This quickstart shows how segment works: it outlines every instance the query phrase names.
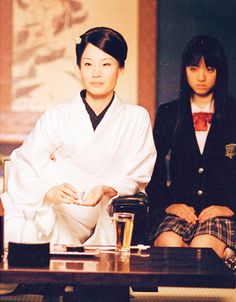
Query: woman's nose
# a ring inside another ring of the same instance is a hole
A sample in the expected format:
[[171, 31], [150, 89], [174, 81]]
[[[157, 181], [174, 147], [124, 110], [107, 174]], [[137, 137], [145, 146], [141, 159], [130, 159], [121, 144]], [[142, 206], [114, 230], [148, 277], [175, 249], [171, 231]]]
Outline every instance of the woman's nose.
[[95, 77], [99, 77], [101, 75], [101, 71], [99, 66], [94, 66], [93, 71], [93, 72], [92, 76]]

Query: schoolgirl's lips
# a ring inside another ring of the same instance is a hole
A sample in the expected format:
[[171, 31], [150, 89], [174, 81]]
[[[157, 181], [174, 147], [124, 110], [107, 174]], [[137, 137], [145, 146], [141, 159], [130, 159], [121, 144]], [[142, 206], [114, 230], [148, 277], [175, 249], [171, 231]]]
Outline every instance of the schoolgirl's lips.
[[208, 87], [206, 85], [202, 84], [198, 84], [195, 86], [199, 89], [206, 89]]

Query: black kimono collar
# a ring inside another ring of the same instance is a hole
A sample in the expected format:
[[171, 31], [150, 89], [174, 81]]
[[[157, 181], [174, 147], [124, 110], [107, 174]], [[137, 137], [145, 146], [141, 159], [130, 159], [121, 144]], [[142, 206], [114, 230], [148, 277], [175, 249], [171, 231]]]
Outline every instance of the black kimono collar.
[[100, 123], [104, 116], [107, 111], [111, 105], [113, 101], [115, 94], [114, 92], [113, 95], [110, 101], [106, 107], [104, 109], [99, 115], [96, 115], [96, 114], [88, 103], [87, 104], [86, 97], [86, 90], [82, 90], [80, 93], [80, 95], [82, 99], [86, 109], [90, 117], [91, 122], [94, 130], [96, 129], [99, 123]]

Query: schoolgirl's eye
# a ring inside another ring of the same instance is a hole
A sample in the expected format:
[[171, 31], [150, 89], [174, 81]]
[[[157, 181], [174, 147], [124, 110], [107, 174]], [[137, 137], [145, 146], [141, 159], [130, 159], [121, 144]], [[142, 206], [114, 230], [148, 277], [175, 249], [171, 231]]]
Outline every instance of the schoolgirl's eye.
[[190, 71], [197, 71], [198, 67], [197, 69], [197, 66], [189, 66]]
[[111, 66], [111, 63], [106, 62], [102, 64], [104, 65], [102, 66]]
[[207, 68], [208, 72], [215, 72], [216, 68], [208, 66]]
[[91, 66], [92, 64], [88, 62], [86, 62], [85, 61], [84, 66]]

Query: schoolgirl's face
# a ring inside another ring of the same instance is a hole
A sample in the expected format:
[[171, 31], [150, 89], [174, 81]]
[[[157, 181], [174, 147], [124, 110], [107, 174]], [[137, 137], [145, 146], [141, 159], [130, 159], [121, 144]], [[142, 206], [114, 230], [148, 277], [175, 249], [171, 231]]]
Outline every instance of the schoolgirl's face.
[[87, 90], [87, 94], [94, 96], [105, 97], [112, 97], [117, 81], [118, 77], [120, 73], [123, 68], [120, 68], [118, 62], [115, 58], [104, 52], [89, 42], [82, 55], [81, 60], [80, 69], [81, 79], [85, 89]]
[[216, 68], [208, 66], [206, 66], [205, 61], [203, 57], [202, 56], [197, 66], [187, 66], [186, 69], [186, 75], [189, 86], [191, 87], [194, 93], [200, 96], [208, 96], [212, 91], [213, 87], [214, 87], [216, 82], [217, 72]]

